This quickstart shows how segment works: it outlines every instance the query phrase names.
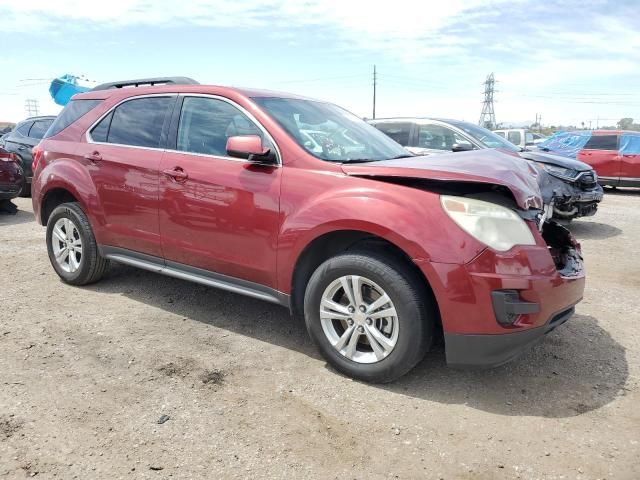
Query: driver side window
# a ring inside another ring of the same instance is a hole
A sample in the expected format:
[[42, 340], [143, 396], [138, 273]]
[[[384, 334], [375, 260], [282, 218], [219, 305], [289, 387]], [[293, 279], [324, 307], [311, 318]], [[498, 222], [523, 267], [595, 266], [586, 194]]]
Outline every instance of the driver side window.
[[432, 124], [419, 125], [419, 127], [417, 147], [438, 150], [451, 151], [454, 144], [469, 143], [467, 140], [451, 129], [440, 125]]
[[[245, 115], [236, 107], [222, 100], [204, 97], [185, 97], [183, 103], [178, 128], [176, 149], [181, 151], [227, 157], [226, 147], [227, 139], [232, 136], [257, 135], [261, 137], [264, 143], [265, 139], [261, 130]], [[269, 144], [264, 145], [269, 148]]]

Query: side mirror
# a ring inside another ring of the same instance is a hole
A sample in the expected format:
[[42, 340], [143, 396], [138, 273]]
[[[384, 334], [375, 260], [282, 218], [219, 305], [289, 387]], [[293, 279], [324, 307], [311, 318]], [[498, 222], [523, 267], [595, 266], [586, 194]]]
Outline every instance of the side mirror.
[[473, 145], [470, 143], [465, 142], [461, 143], [457, 143], [453, 144], [451, 150], [454, 152], [458, 152], [469, 151], [474, 149]]
[[227, 139], [226, 148], [227, 154], [232, 157], [246, 159], [258, 163], [275, 163], [275, 156], [269, 148], [265, 148], [262, 143], [262, 139], [257, 135], [247, 135], [245, 136], [232, 136]]

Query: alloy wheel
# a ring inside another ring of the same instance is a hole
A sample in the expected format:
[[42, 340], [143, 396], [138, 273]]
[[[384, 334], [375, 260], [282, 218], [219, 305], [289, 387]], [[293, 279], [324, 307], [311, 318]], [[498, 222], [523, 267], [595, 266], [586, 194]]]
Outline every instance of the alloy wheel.
[[381, 361], [392, 352], [397, 343], [399, 328], [398, 314], [392, 300], [378, 284], [362, 276], [348, 275], [337, 279], [327, 286], [322, 296], [320, 308], [320, 318], [323, 331], [330, 343], [340, 354], [357, 363], [373, 363]]

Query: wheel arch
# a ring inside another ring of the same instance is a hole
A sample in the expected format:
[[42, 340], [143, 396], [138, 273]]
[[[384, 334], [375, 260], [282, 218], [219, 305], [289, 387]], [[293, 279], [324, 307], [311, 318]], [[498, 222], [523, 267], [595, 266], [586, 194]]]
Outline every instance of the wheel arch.
[[71, 192], [68, 188], [62, 187], [52, 187], [42, 197], [39, 220], [41, 225], [46, 226], [49, 218], [54, 209], [61, 204], [69, 202], [75, 202], [80, 203], [78, 196]]
[[336, 255], [350, 251], [369, 251], [375, 254], [393, 258], [409, 269], [421, 283], [425, 290], [425, 294], [430, 296], [436, 309], [437, 325], [441, 326], [439, 307], [431, 285], [424, 273], [406, 252], [393, 242], [379, 235], [363, 230], [344, 229], [327, 232], [316, 237], [307, 243], [296, 260], [291, 277], [291, 290], [290, 307], [293, 315], [299, 317], [303, 315], [306, 286], [313, 272], [326, 260]]

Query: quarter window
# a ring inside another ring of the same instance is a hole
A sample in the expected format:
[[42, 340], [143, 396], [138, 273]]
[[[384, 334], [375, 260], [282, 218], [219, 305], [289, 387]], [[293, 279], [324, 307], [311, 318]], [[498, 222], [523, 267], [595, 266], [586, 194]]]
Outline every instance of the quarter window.
[[160, 146], [162, 130], [168, 109], [173, 99], [169, 97], [149, 97], [130, 100], [116, 107], [114, 111], [98, 123], [91, 131], [91, 136], [94, 141], [126, 145], [156, 148]]
[[101, 100], [73, 100], [67, 104], [63, 110], [57, 117], [45, 134], [44, 138], [48, 138], [55, 135], [70, 125], [83, 116], [101, 102]]
[[35, 122], [29, 132], [29, 137], [36, 139], [42, 139], [45, 133], [49, 128], [54, 120], [41, 120]]
[[583, 149], [590, 150], [617, 150], [617, 135], [592, 135], [591, 137], [585, 145]]
[[458, 134], [458, 133], [451, 129], [440, 125], [432, 124], [426, 124], [421, 126], [420, 124], [418, 136], [418, 147], [439, 150], [451, 150], [454, 144], [469, 143], [469, 141]]
[[25, 137], [27, 137], [30, 129], [33, 124], [33, 122], [26, 122], [16, 128], [16, 132], [20, 134]]
[[[226, 150], [227, 139], [232, 136], [257, 135], [261, 137], [264, 143], [265, 139], [261, 130], [245, 115], [237, 108], [227, 102], [217, 99], [202, 97], [186, 97], [183, 101], [177, 135], [177, 150], [188, 152], [220, 156], [228, 156]], [[264, 145], [268, 148], [272, 148], [268, 143]]]

